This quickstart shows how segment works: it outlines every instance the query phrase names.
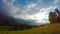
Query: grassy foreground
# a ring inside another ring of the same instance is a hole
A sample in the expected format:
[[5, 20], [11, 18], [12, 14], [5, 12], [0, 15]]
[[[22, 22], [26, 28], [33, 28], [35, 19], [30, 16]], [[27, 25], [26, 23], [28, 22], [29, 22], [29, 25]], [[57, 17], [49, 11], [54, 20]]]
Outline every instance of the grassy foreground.
[[1, 31], [0, 34], [60, 34], [60, 24], [59, 23], [57, 24], [51, 24], [46, 26], [34, 28], [32, 29], [19, 31]]

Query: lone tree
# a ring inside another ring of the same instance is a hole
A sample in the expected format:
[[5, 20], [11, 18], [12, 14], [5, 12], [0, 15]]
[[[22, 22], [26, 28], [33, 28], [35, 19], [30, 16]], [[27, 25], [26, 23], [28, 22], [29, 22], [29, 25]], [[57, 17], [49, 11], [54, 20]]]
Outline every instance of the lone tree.
[[50, 12], [49, 15], [49, 19], [50, 23], [55, 23], [56, 19], [56, 17], [54, 13], [52, 12]]
[[56, 8], [54, 12], [51, 11], [49, 14], [49, 19], [50, 23], [60, 23], [60, 11], [57, 9]]

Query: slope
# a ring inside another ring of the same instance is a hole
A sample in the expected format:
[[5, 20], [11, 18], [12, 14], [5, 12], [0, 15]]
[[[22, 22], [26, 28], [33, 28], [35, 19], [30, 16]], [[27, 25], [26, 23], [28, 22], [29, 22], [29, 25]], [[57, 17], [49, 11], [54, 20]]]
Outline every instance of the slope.
[[56, 24], [51, 24], [46, 26], [34, 28], [32, 29], [20, 31], [1, 31], [0, 34], [60, 34], [60, 23]]

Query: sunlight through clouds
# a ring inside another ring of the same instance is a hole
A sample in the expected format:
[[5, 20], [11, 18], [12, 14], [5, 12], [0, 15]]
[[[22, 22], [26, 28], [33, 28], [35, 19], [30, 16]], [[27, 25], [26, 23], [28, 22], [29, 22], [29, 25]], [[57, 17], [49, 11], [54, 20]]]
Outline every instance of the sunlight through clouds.
[[[57, 5], [54, 6], [54, 5], [52, 6], [52, 4], [48, 4], [49, 3], [47, 0], [46, 2], [48, 2], [48, 3], [46, 3], [46, 5], [44, 4], [43, 0], [39, 0], [39, 1], [37, 1], [37, 2], [35, 1], [35, 3], [31, 0], [32, 2], [29, 3], [29, 4], [23, 6], [24, 3], [24, 1], [22, 1], [23, 2], [22, 4], [22, 6], [20, 6], [21, 5], [21, 3], [19, 2], [15, 5], [15, 3], [14, 2], [18, 1], [18, 0], [3, 0], [5, 6], [4, 6], [6, 9], [5, 9], [7, 11], [7, 13], [9, 13], [10, 16], [13, 16], [15, 18], [27, 19], [28, 20], [28, 19], [35, 20], [35, 22], [40, 22], [41, 23], [42, 22], [48, 23], [48, 21], [45, 21], [48, 20], [48, 14], [51, 10], [50, 9], [52, 9], [52, 10], [57, 7]], [[56, 2], [57, 4], [58, 0], [52, 1], [51, 2]], [[46, 20], [43, 20], [43, 19], [46, 19]], [[21, 9], [20, 7], [22, 7]], [[28, 2], [28, 1], [25, 1]], [[18, 5], [20, 5], [18, 6]], [[22, 8], [23, 8], [23, 9]], [[53, 9], [52, 8], [53, 8]]]

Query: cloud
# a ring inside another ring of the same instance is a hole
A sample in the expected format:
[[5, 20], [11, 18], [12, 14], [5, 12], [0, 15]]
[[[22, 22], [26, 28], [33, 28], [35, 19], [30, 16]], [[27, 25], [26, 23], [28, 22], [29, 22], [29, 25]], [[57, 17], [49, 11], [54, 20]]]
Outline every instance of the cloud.
[[[41, 2], [38, 1], [37, 3], [30, 3], [30, 4], [28, 4], [27, 6], [24, 7], [24, 10], [22, 10], [19, 8], [18, 7], [15, 7], [13, 3], [15, 2], [15, 0], [10, 0], [9, 2], [8, 0], [4, 0], [4, 2], [6, 9], [8, 11], [9, 14], [15, 17], [25, 17], [26, 18], [26, 17], [29, 18], [28, 16], [30, 15], [35, 15], [35, 14], [38, 14], [40, 12], [40, 13], [43, 12], [49, 9], [50, 5], [44, 7], [42, 7], [40, 5]], [[38, 5], [39, 5], [39, 6]], [[8, 10], [7, 9], [8, 9]]]
[[58, 8], [57, 4], [56, 6], [55, 4], [54, 9]]
[[53, 3], [54, 7], [56, 4], [58, 7], [58, 3], [60, 2], [60, 0], [54, 0]]
[[[21, 16], [23, 15], [25, 17], [29, 15], [34, 15], [34, 14], [37, 14], [38, 12], [44, 12], [46, 9], [47, 6], [41, 9], [40, 6], [38, 6], [41, 2], [38, 1], [37, 3], [31, 3], [28, 5], [24, 7], [24, 10], [22, 10], [20, 8], [14, 6], [14, 4], [13, 4], [15, 2], [15, 0], [12, 1], [12, 0], [9, 1], [8, 0], [4, 0], [5, 7], [8, 8], [6, 9], [8, 11], [8, 13], [10, 13], [11, 15], [15, 16], [15, 15], [18, 15], [20, 17], [20, 14]], [[49, 7], [48, 7], [49, 8]], [[8, 9], [8, 10], [7, 9]]]
[[52, 7], [49, 5], [45, 7], [41, 9], [40, 8], [40, 12], [45, 12], [46, 11], [47, 13], [47, 9], [48, 10]]
[[23, 8], [26, 9], [24, 10], [31, 11], [29, 10], [33, 8], [38, 4], [31, 3]]
[[55, 4], [59, 2], [60, 0], [54, 0], [54, 2]]
[[46, 9], [47, 9], [51, 6], [49, 5], [46, 6], [42, 7], [44, 6], [41, 7], [40, 5], [43, 5], [39, 2], [35, 3], [31, 3], [23, 8], [25, 9], [24, 10], [30, 15], [32, 15], [37, 14], [37, 13], [46, 11]]
[[11, 2], [15, 2], [17, 0], [10, 0]]
[[[29, 5], [25, 6], [24, 10], [30, 15], [32, 15], [36, 13], [36, 11], [39, 12], [36, 10], [35, 9], [35, 8], [37, 4], [31, 3]], [[32, 12], [32, 13], [31, 14], [31, 12]]]
[[4, 2], [6, 10], [9, 14], [9, 15], [13, 16], [13, 17], [17, 15], [17, 16], [24, 15], [25, 15], [25, 12], [22, 12], [24, 11], [19, 8], [14, 6], [13, 3], [15, 0], [14, 1], [10, 0], [12, 1], [4, 0]]
[[3, 0], [4, 4], [7, 0]]
[[[13, 3], [17, 0], [10, 0], [12, 1], [4, 0], [5, 7], [7, 11], [9, 14], [10, 15], [16, 18], [27, 19], [27, 20], [30, 19], [35, 20], [40, 22], [40, 20], [45, 19], [43, 18], [47, 15], [45, 14], [47, 10], [48, 11], [51, 7], [50, 5], [47, 5], [43, 7], [41, 3], [41, 2], [38, 1], [37, 3], [31, 3], [27, 5], [23, 8], [25, 10], [22, 10], [18, 7], [14, 6], [14, 4]], [[41, 5], [41, 6], [40, 7], [40, 5]]]

